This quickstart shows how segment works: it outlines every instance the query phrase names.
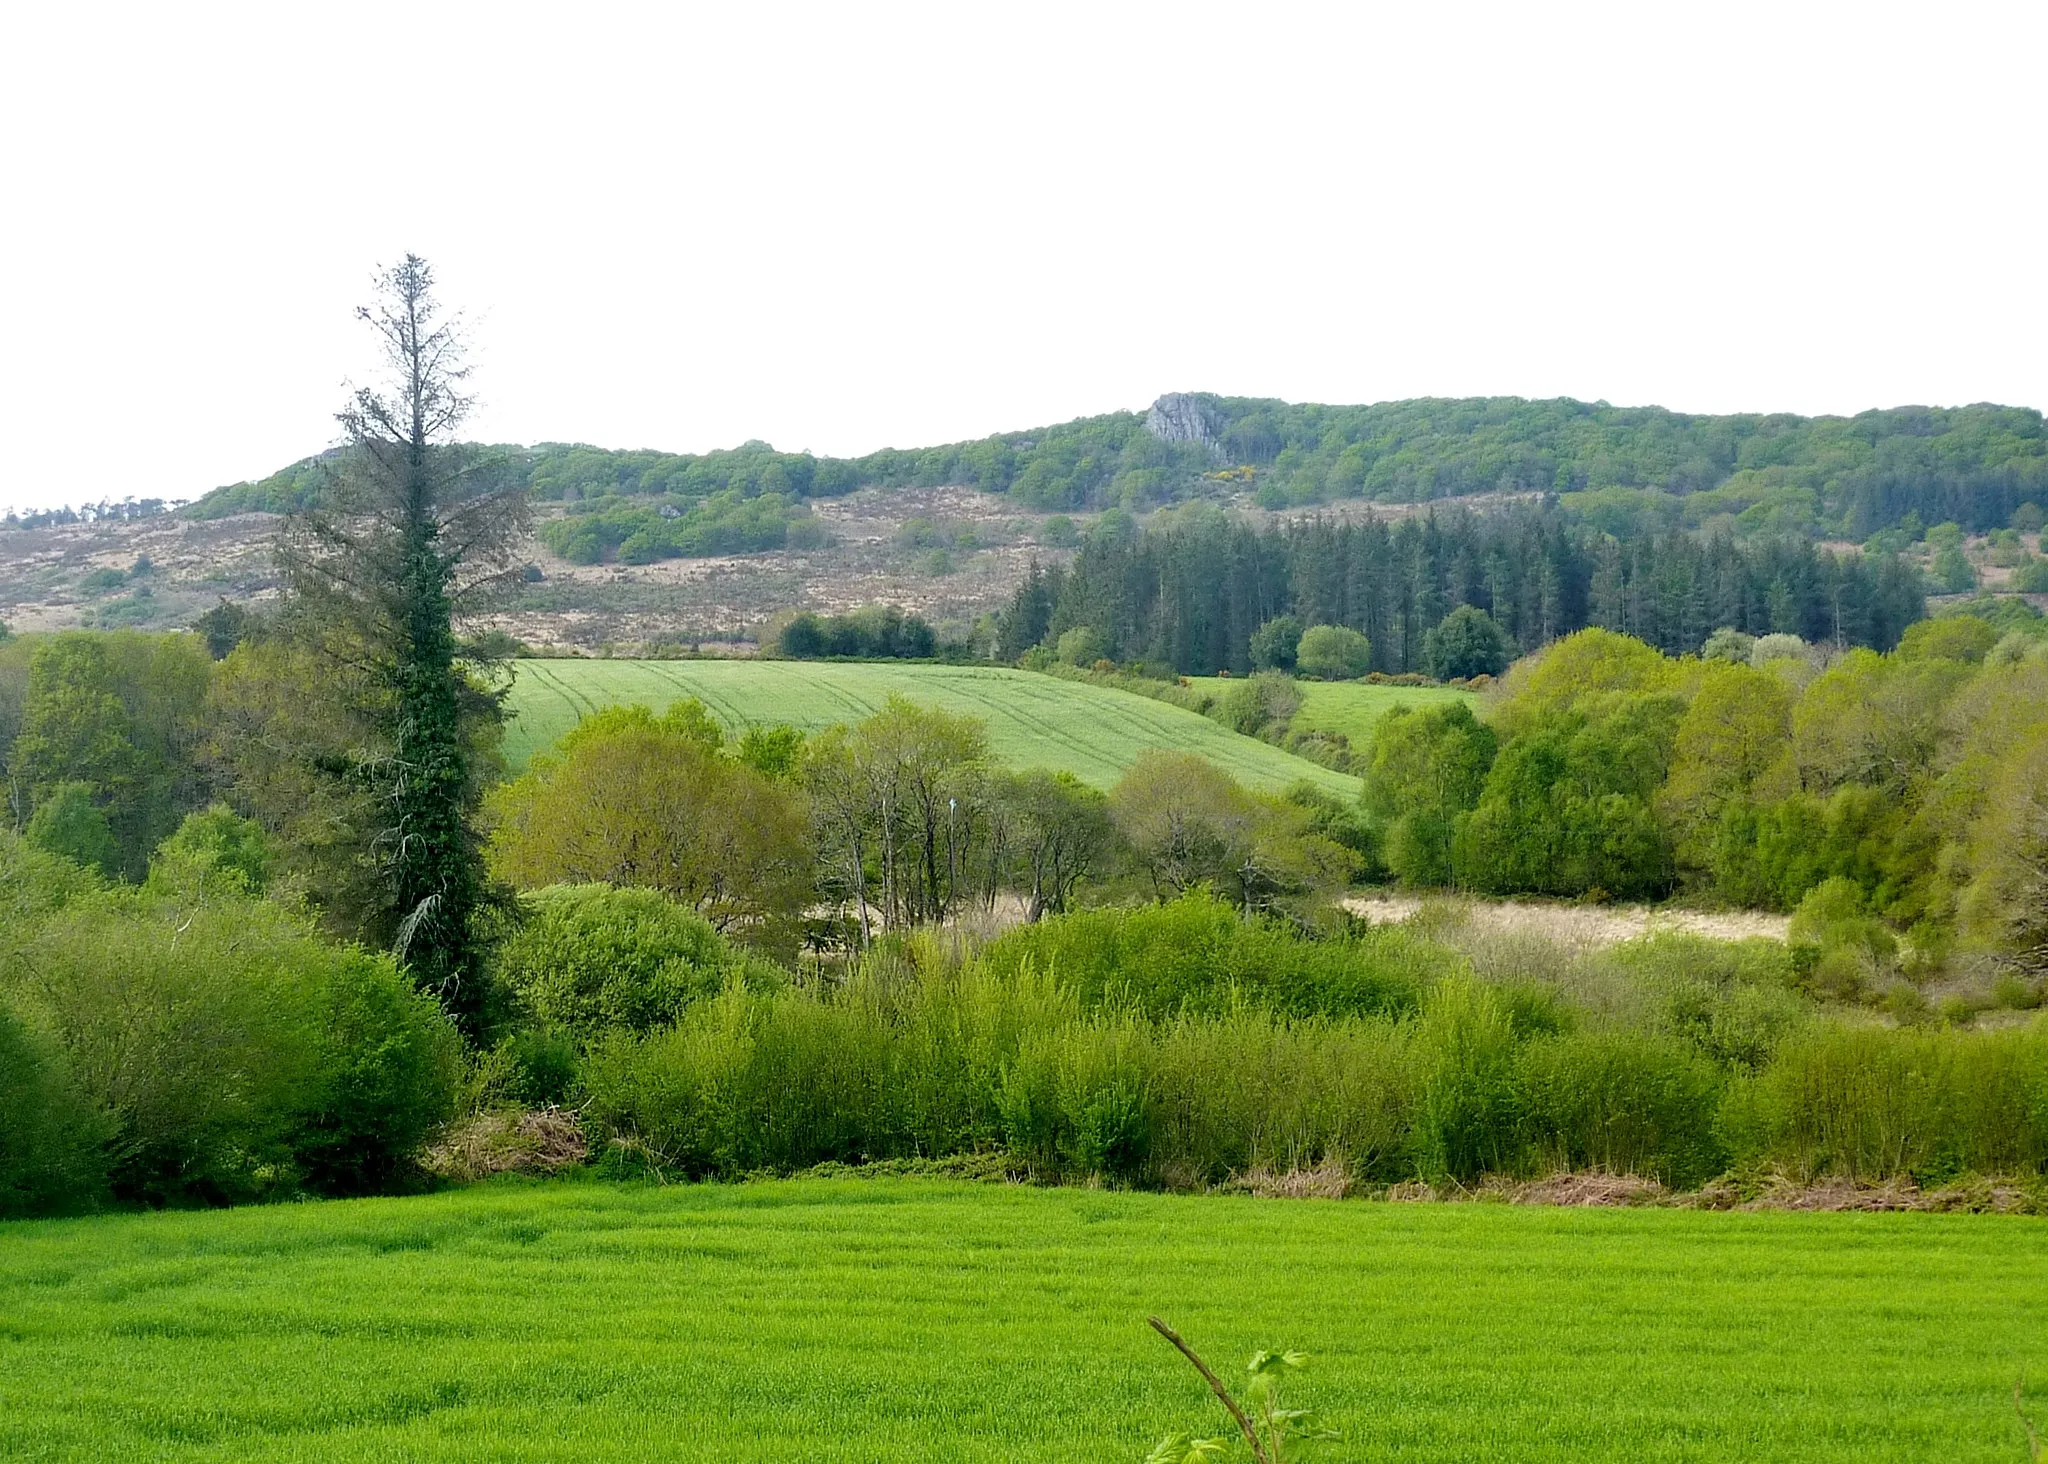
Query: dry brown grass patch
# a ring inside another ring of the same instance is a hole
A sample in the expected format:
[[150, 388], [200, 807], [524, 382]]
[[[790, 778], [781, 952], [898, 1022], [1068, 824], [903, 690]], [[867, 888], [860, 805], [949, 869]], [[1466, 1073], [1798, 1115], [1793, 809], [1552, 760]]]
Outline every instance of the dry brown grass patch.
[[496, 1110], [476, 1115], [453, 1126], [422, 1158], [429, 1172], [457, 1182], [471, 1182], [502, 1173], [552, 1174], [587, 1161], [589, 1147], [576, 1114], [552, 1107], [538, 1110]]

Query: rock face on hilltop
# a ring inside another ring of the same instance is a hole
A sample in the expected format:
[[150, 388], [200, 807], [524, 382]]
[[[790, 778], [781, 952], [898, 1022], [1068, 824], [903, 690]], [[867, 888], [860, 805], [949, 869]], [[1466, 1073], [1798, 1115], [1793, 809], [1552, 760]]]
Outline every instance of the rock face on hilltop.
[[1169, 393], [1158, 398], [1148, 412], [1145, 425], [1153, 436], [1169, 442], [1188, 442], [1201, 444], [1214, 455], [1221, 457], [1221, 448], [1216, 439], [1216, 421], [1210, 409], [1195, 394]]

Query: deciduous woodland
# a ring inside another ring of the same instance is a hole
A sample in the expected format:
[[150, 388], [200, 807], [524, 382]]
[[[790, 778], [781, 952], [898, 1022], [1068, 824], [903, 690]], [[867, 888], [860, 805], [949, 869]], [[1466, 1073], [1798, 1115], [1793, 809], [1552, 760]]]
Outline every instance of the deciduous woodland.
[[[393, 374], [346, 403], [337, 452], [195, 510], [283, 509], [275, 605], [218, 605], [188, 630], [31, 633], [0, 642], [0, 1097], [0, 1212], [400, 1191], [525, 1166], [692, 1179], [897, 1160], [1053, 1180], [1192, 1191], [1282, 1181], [1329, 1191], [1512, 1184], [1583, 1170], [1724, 1204], [1836, 1180], [2001, 1207], [2039, 1207], [2047, 1157], [2048, 621], [2008, 582], [2033, 569], [2044, 484], [2039, 416], [1994, 407], [1829, 419], [1701, 418], [1569, 403], [1443, 402], [1339, 410], [1205, 397], [970, 445], [838, 462], [750, 447], [700, 458], [463, 446], [463, 359], [423, 261], [407, 259], [366, 314]], [[519, 593], [532, 499], [569, 502], [542, 530], [572, 560], [744, 550], [788, 533], [818, 496], [887, 483], [957, 483], [1094, 516], [1063, 527], [999, 613], [950, 629], [889, 606], [785, 618], [765, 652], [862, 661], [862, 693], [833, 667], [784, 666], [650, 699], [660, 664], [615, 662], [547, 682], [506, 635], [462, 631]], [[1657, 936], [1592, 950], [1506, 937], [1471, 913], [1478, 897], [1668, 901], [1789, 916], [1789, 940]], [[1485, 496], [1431, 511], [1253, 520], [1254, 508]], [[1405, 925], [1371, 927], [1346, 907], [1355, 890], [1392, 885], [1423, 902]], [[507, 723], [546, 685], [575, 704], [505, 757]]]

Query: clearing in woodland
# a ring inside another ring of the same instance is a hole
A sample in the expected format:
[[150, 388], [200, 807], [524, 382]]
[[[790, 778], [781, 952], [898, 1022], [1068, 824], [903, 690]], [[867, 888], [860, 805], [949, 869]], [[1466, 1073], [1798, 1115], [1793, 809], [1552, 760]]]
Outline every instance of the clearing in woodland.
[[1274, 793], [1305, 779], [1347, 799], [1357, 795], [1357, 780], [1235, 732], [1197, 713], [1114, 688], [1007, 668], [913, 663], [734, 660], [517, 660], [504, 751], [517, 771], [591, 712], [612, 704], [646, 704], [658, 712], [674, 701], [694, 696], [732, 732], [750, 725], [788, 723], [811, 733], [836, 723], [854, 723], [880, 709], [891, 694], [986, 720], [994, 758], [1008, 766], [1062, 769], [1097, 787], [1108, 788], [1147, 747], [1200, 753], [1246, 786]]
[[1978, 1215], [1737, 1213], [1262, 1199], [863, 1178], [675, 1186], [527, 1182], [431, 1196], [0, 1225], [0, 1457], [57, 1461], [817, 1460], [1061, 1460], [1132, 1464], [1169, 1431], [1229, 1431], [1201, 1381], [1143, 1322], [1161, 1314], [1230, 1379], [1256, 1348], [1301, 1348], [1313, 1362], [1288, 1397], [1317, 1407], [1344, 1437], [1327, 1456], [1353, 1460], [2012, 1461], [2026, 1458], [2011, 1389], [2022, 1372], [2037, 1416], [2048, 1360], [2038, 1298], [2048, 1293], [2048, 1228], [2035, 1219]]

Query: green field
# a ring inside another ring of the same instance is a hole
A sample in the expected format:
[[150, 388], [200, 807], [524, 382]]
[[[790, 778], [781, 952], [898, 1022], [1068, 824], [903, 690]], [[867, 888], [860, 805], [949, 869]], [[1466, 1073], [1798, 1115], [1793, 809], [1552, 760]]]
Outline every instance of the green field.
[[[1428, 705], [1463, 699], [1476, 700], [1476, 694], [1447, 687], [1378, 685], [1362, 682], [1324, 682], [1304, 681], [1299, 683], [1303, 705], [1290, 724], [1297, 730], [1342, 733], [1357, 752], [1370, 746], [1374, 724], [1388, 711], [1399, 705]], [[1219, 695], [1238, 683], [1222, 678], [1193, 678], [1190, 683]]]
[[0, 1225], [0, 1458], [36, 1460], [1137, 1460], [1167, 1430], [1222, 1423], [1197, 1379], [1142, 1322], [1157, 1311], [1232, 1372], [1255, 1346], [1287, 1344], [1314, 1354], [1304, 1391], [1347, 1436], [1327, 1457], [1351, 1460], [2024, 1460], [2010, 1389], [2022, 1368], [2048, 1403], [2048, 1226], [2024, 1218], [1608, 1211], [1191, 1197], [880, 1179], [654, 1188], [584, 1183], [486, 1189], [431, 1197]]
[[1197, 713], [1120, 690], [1005, 668], [913, 664], [752, 661], [529, 660], [516, 662], [505, 753], [518, 770], [590, 712], [609, 704], [644, 703], [659, 710], [678, 698], [696, 697], [731, 730], [757, 723], [787, 723], [810, 731], [859, 719], [879, 709], [891, 693], [986, 719], [995, 756], [1008, 766], [1064, 768], [1096, 787], [1110, 787], [1144, 748], [1159, 747], [1201, 753], [1248, 786], [1275, 792], [1304, 777], [1344, 797], [1356, 796], [1356, 780], [1231, 731]]

